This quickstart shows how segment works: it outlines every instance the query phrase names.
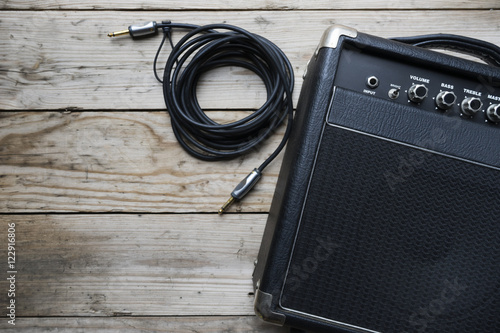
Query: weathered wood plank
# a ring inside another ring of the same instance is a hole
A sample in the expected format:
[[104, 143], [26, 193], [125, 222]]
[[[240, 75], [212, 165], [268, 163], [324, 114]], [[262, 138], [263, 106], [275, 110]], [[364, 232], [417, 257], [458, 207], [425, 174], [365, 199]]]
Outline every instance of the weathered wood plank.
[[[128, 38], [108, 39], [106, 32], [122, 29], [130, 24], [151, 20], [171, 19], [176, 22], [188, 22], [202, 24], [224, 22], [240, 26], [270, 39], [283, 49], [292, 62], [297, 79], [296, 92], [300, 90], [304, 68], [314, 51], [322, 33], [328, 26], [334, 23], [349, 25], [363, 31], [382, 36], [408, 35], [438, 32], [447, 32], [472, 36], [500, 44], [498, 11], [469, 10], [434, 11], [272, 11], [208, 12], [186, 11], [155, 12], [65, 11], [0, 11], [0, 35], [4, 36], [0, 41], [0, 108], [5, 110], [48, 109], [131, 109], [136, 110], [163, 109], [164, 105], [161, 87], [152, 74], [152, 63], [160, 38], [135, 41]], [[237, 108], [242, 109], [256, 108], [263, 102], [265, 92], [259, 79], [254, 75], [239, 69], [224, 69], [202, 80], [199, 89], [199, 98], [203, 107], [213, 109]], [[299, 96], [295, 93], [295, 103]], [[175, 33], [177, 39], [181, 33]]]
[[[277, 146], [283, 133], [281, 129], [258, 150], [236, 160], [221, 162], [205, 162], [197, 160], [184, 152], [174, 137], [167, 112], [2, 112], [0, 118], [0, 212], [78, 211], [97, 212], [109, 211], [120, 212], [214, 212], [226, 201], [231, 191], [251, 170], [259, 165]], [[265, 171], [264, 177], [242, 203], [235, 204], [231, 211], [264, 212], [269, 208], [279, 170], [281, 157], [278, 157]], [[242, 112], [212, 112], [214, 119], [242, 116]]]
[[[215, 214], [176, 215], [131, 215], [109, 214], [100, 215], [1, 215], [0, 239], [7, 239], [7, 223], [15, 223], [16, 235], [16, 315], [21, 317], [46, 316], [166, 316], [253, 315], [253, 290], [251, 278], [266, 219], [266, 214], [234, 214], [219, 216]], [[0, 305], [8, 304], [7, 292], [0, 293]], [[5, 291], [9, 290], [6, 278], [0, 280], [0, 288]], [[6, 261], [6, 246], [2, 246], [0, 252]]]
[[91, 318], [80, 317], [76, 318], [19, 318], [16, 322], [16, 327], [11, 327], [6, 325], [4, 319], [0, 324], [0, 328], [6, 333], [30, 333], [49, 332], [66, 333], [83, 332], [122, 333], [151, 332], [186, 333], [200, 332], [207, 333], [218, 333], [222, 332], [241, 333], [289, 333], [288, 329], [268, 324], [263, 322], [254, 316], [237, 317], [233, 316], [229, 317], [217, 316], [202, 317], [154, 317], [132, 318], [128, 317], [112, 318], [95, 317]]
[[237, 0], [233, 1], [221, 0], [217, 0], [208, 2], [203, 0], [195, 0], [179, 2], [170, 2], [166, 3], [158, 0], [154, 1], [107, 1], [103, 3], [98, 3], [87, 0], [81, 1], [77, 3], [67, 0], [32, 1], [20, 0], [8, 0], [0, 4], [0, 9], [27, 9], [31, 10], [62, 9], [109, 9], [114, 10], [118, 9], [137, 10], [169, 10], [202, 9], [206, 10], [223, 9], [237, 10], [254, 9], [277, 10], [298, 10], [303, 9], [307, 10], [320, 9], [430, 9], [456, 8], [460, 9], [471, 8], [481, 8], [485, 9], [494, 8], [500, 8], [497, 0], [457, 1], [449, 0], [427, 1], [390, 1], [368, 0], [337, 1], [321, 0], [297, 0], [293, 1], [267, 0], [259, 0], [249, 1]]

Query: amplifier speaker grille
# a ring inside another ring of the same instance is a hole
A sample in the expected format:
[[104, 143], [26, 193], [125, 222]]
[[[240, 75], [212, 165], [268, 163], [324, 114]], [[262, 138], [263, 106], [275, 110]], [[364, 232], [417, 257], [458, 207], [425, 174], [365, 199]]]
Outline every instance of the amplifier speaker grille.
[[500, 332], [500, 280], [497, 274], [500, 261], [500, 193], [496, 190], [500, 181], [500, 171], [332, 126], [327, 125], [324, 132], [301, 221], [281, 298], [281, 307], [381, 332], [408, 333], [477, 332], [477, 327], [481, 327], [481, 332]]

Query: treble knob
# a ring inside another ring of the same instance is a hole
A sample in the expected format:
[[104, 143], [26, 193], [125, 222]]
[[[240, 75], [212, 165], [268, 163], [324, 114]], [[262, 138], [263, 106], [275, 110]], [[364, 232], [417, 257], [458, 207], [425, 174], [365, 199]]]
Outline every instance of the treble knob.
[[480, 111], [483, 105], [482, 100], [476, 97], [470, 97], [472, 98], [467, 98], [462, 101], [461, 105], [461, 109], [464, 114], [468, 116], [473, 116], [478, 112]]

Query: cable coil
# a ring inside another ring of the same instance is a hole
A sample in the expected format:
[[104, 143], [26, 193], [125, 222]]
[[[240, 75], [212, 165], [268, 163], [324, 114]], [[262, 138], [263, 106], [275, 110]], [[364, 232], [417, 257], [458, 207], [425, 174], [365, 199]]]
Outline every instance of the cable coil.
[[[164, 36], [154, 61], [155, 76], [163, 85], [165, 104], [170, 115], [173, 131], [178, 141], [187, 152], [197, 158], [210, 161], [234, 158], [248, 152], [267, 138], [287, 119], [287, 126], [282, 141], [276, 149], [257, 169], [261, 172], [282, 150], [290, 134], [293, 120], [292, 94], [294, 85], [293, 69], [285, 54], [274, 44], [265, 38], [237, 27], [225, 24], [217, 24], [201, 26], [163, 22], [157, 26], [163, 29]], [[196, 95], [197, 86], [201, 76], [212, 69], [227, 66], [233, 66], [245, 68], [253, 72], [261, 78], [265, 85], [268, 99], [259, 109], [242, 119], [226, 124], [217, 123], [205, 114], [198, 102]], [[165, 66], [163, 80], [156, 73], [157, 57], [167, 37], [169, 39], [172, 49]], [[174, 47], [171, 37], [171, 28], [191, 29]], [[220, 29], [225, 31], [215, 31]]]
[[[171, 126], [178, 142], [191, 155], [202, 160], [213, 161], [235, 158], [249, 152], [275, 132], [280, 125], [286, 121], [286, 130], [280, 143], [271, 155], [266, 158], [258, 168], [254, 168], [233, 190], [229, 199], [217, 212], [221, 214], [235, 201], [240, 200], [252, 189], [262, 176], [262, 172], [284, 147], [290, 135], [293, 122], [293, 107], [292, 94], [294, 86], [294, 76], [293, 69], [286, 55], [274, 44], [265, 38], [235, 26], [224, 24], [215, 24], [202, 26], [164, 21], [159, 24], [153, 21], [142, 25], [132, 25], [126, 30], [109, 33], [110, 38], [129, 34], [133, 38], [139, 38], [157, 33], [161, 27], [164, 35], [153, 62], [154, 74], [157, 80], [162, 83], [165, 103], [171, 119]], [[242, 119], [223, 124], [213, 121], [200, 107], [197, 97], [197, 86], [202, 75], [212, 69], [229, 66], [242, 67], [257, 74], [265, 84], [268, 99], [259, 109]], [[167, 38], [172, 49], [165, 66], [163, 80], [157, 74], [157, 60]], [[172, 40], [172, 27], [190, 31], [175, 45]]]

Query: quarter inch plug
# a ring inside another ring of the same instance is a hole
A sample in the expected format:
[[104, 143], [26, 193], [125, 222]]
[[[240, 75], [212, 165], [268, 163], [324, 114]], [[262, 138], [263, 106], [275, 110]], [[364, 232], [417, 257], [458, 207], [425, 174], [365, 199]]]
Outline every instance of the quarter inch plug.
[[229, 199], [218, 211], [219, 215], [223, 214], [228, 207], [234, 202], [243, 198], [255, 185], [260, 179], [262, 175], [261, 170], [260, 172], [256, 167], [252, 172], [245, 177], [235, 188], [231, 194], [231, 196]]
[[133, 38], [135, 38], [157, 33], [158, 31], [157, 24], [155, 21], [151, 21], [146, 23], [142, 25], [133, 25], [129, 26], [127, 30], [123, 30], [115, 32], [108, 33], [108, 37], [115, 37], [128, 34]]

